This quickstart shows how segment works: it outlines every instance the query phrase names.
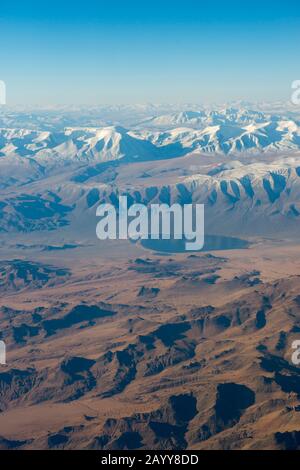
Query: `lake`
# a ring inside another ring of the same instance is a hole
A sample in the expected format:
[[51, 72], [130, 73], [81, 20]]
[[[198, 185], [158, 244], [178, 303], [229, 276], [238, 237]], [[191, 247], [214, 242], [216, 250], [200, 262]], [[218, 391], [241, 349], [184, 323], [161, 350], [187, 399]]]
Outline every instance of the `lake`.
[[[222, 250], [245, 249], [249, 247], [250, 243], [246, 240], [234, 237], [225, 236], [219, 235], [205, 235], [205, 241], [204, 246], [202, 250], [199, 250], [202, 252]], [[192, 252], [197, 250], [186, 251], [185, 247], [186, 239], [176, 240], [172, 239], [168, 240], [158, 239], [160, 240], [145, 239], [140, 242], [143, 247], [147, 249], [159, 252], [174, 253], [187, 253]]]

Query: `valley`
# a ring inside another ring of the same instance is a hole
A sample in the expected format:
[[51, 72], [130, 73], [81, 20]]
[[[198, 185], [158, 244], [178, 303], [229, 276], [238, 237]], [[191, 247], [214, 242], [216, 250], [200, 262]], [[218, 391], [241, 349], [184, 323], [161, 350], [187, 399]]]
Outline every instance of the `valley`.
[[[237, 448], [286, 448], [291, 440], [297, 445], [299, 394], [299, 369], [291, 363], [291, 342], [299, 337], [299, 275], [300, 261], [298, 244], [284, 246], [274, 242], [258, 240], [249, 249], [208, 253], [159, 255], [124, 240], [123, 247], [106, 245], [101, 256], [95, 257], [95, 250], [88, 247], [65, 251], [63, 257], [56, 252], [44, 252], [39, 255], [39, 270], [32, 261], [6, 261], [6, 270], [14, 274], [14, 281], [1, 295], [1, 334], [7, 345], [7, 365], [0, 368], [0, 432], [2, 448], [84, 448], [107, 449], [148, 448], [166, 449]], [[62, 273], [52, 280], [45, 272]], [[34, 277], [37, 283], [22, 281]], [[181, 416], [183, 409], [191, 411]]]
[[[94, 127], [97, 116], [76, 113], [64, 121], [66, 127], [57, 129], [53, 115], [33, 114], [31, 119], [34, 129], [29, 129], [26, 114], [1, 117], [16, 127], [0, 130], [0, 334], [7, 347], [7, 365], [0, 365], [0, 449], [299, 449], [300, 370], [292, 361], [292, 344], [300, 335], [299, 272], [300, 158], [298, 117], [289, 113], [284, 116], [268, 112], [227, 109], [222, 111], [175, 111], [151, 117], [149, 110], [143, 109], [132, 119], [132, 110], [102, 111], [103, 126]], [[163, 246], [125, 240], [98, 240], [96, 236], [96, 210], [99, 204], [108, 203], [117, 208], [121, 195], [127, 196], [128, 203], [159, 204], [204, 204], [206, 244], [202, 252], [188, 252], [176, 245]], [[115, 116], [123, 116], [123, 122], [116, 122]], [[178, 131], [178, 124], [186, 126], [184, 131]]]

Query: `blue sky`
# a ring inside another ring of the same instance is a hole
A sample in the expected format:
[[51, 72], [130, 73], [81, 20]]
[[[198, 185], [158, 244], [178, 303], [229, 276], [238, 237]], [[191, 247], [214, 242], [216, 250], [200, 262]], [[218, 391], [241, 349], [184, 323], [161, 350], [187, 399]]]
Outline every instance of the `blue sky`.
[[7, 83], [8, 104], [83, 104], [169, 102], [221, 102], [238, 99], [261, 100], [289, 100], [291, 82], [300, 78], [300, 1], [218, 1], [212, 3], [191, 0], [179, 1], [120, 1], [108, 2], [100, 0], [74, 3], [67, 1], [19, 1], [5, 2], [1, 3], [0, 18], [0, 78]]

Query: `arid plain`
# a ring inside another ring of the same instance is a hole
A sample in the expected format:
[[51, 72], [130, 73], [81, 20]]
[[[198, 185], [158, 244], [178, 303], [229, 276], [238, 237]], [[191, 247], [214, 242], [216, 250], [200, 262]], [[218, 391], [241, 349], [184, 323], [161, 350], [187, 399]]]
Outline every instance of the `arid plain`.
[[297, 447], [299, 432], [299, 369], [291, 363], [291, 342], [300, 336], [299, 270], [300, 266], [299, 245], [256, 238], [247, 249], [184, 254], [162, 254], [143, 249], [140, 245], [124, 241], [108, 241], [98, 246], [40, 252], [32, 251], [22, 259], [16, 249], [1, 249], [1, 268], [1, 330], [7, 344], [7, 366], [1, 366], [1, 398], [0, 431], [2, 448], [101, 448], [122, 449], [131, 448], [248, 449]]

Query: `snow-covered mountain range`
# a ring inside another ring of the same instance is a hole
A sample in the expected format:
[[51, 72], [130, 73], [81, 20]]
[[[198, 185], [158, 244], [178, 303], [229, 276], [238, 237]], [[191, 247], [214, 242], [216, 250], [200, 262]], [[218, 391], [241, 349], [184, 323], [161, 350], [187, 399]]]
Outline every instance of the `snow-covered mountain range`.
[[247, 109], [226, 108], [218, 111], [187, 111], [168, 114], [144, 120], [126, 129], [119, 125], [84, 127], [67, 126], [63, 129], [54, 131], [34, 129], [24, 128], [0, 127], [0, 157], [6, 157], [10, 156], [32, 158], [42, 165], [76, 160], [88, 162], [92, 161], [101, 162], [123, 159], [127, 161], [138, 160], [156, 160], [180, 156], [193, 152], [219, 154], [225, 155], [246, 152], [256, 153], [261, 152], [296, 151], [300, 149], [300, 120], [291, 117], [264, 113]]
[[85, 178], [78, 178], [74, 169], [70, 172], [59, 172], [55, 176], [43, 177], [25, 185], [12, 186], [2, 189], [0, 200], [0, 231], [8, 233], [12, 231], [29, 232], [52, 231], [61, 228], [73, 227], [69, 234], [88, 231], [93, 240], [96, 220], [95, 216], [97, 207], [100, 202], [118, 203], [118, 196], [125, 193], [131, 202], [181, 204], [195, 202], [205, 204], [206, 227], [209, 233], [215, 233], [280, 235], [285, 232], [292, 236], [299, 233], [300, 211], [300, 156], [282, 158], [269, 162], [257, 162], [243, 163], [237, 160], [211, 165], [208, 173], [200, 170], [187, 176], [173, 175], [172, 168], [162, 170], [161, 174], [151, 161], [151, 167], [156, 173], [145, 178], [139, 175], [138, 169], [135, 164], [125, 179], [122, 172], [114, 174], [114, 178], [102, 178], [102, 173], [95, 171], [98, 167], [90, 167], [93, 171], [85, 173]]
[[34, 131], [23, 129], [0, 129], [0, 157], [13, 156], [17, 156], [29, 158], [33, 158], [41, 163], [46, 162], [50, 164], [54, 162], [60, 162], [76, 160], [87, 162], [94, 161], [105, 162], [125, 158], [129, 160], [138, 158], [142, 160], [157, 157], [159, 150], [151, 142], [144, 139], [132, 136], [128, 131], [120, 127], [115, 127], [86, 128], [67, 128], [63, 131], [54, 133], [47, 131]]
[[300, 127], [297, 122], [290, 120], [276, 120], [272, 121], [247, 123], [243, 125], [232, 124], [226, 123], [207, 126], [200, 130], [185, 127], [177, 128], [165, 131], [141, 131], [134, 134], [136, 137], [143, 138], [158, 146], [176, 145], [179, 150], [187, 152], [198, 151], [201, 153], [210, 153], [225, 154], [245, 152], [275, 152], [279, 150], [291, 151], [300, 149]]
[[267, 119], [272, 119], [274, 115], [268, 115], [260, 111], [255, 111], [250, 109], [238, 108], [231, 108], [225, 108], [218, 110], [203, 110], [197, 111], [193, 110], [176, 112], [169, 114], [165, 114], [145, 120], [141, 123], [147, 126], [157, 128], [189, 127], [202, 128], [206, 127], [226, 124], [231, 125], [243, 125], [255, 122], [258, 123], [263, 122]]
[[[213, 231], [233, 231], [239, 233], [242, 227], [266, 233], [276, 227], [277, 234], [283, 229], [298, 234], [300, 214], [300, 121], [294, 112], [274, 113], [242, 108], [223, 108], [215, 111], [209, 110], [172, 111], [153, 117], [147, 116], [147, 110], [141, 109], [140, 119], [132, 119], [132, 124], [126, 128], [118, 124], [91, 126], [66, 126], [62, 129], [46, 130], [42, 127], [31, 129], [28, 122], [26, 127], [0, 127], [0, 231], [5, 232], [15, 231], [28, 232], [63, 228], [78, 221], [81, 229], [95, 223], [95, 206], [100, 201], [115, 201], [120, 193], [128, 194], [133, 201], [149, 203], [156, 202], [202, 202], [209, 208], [206, 219]], [[116, 116], [119, 110], [113, 109]], [[119, 109], [121, 115], [125, 110]]]

